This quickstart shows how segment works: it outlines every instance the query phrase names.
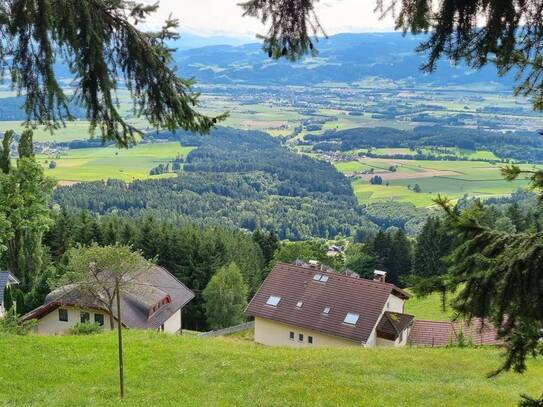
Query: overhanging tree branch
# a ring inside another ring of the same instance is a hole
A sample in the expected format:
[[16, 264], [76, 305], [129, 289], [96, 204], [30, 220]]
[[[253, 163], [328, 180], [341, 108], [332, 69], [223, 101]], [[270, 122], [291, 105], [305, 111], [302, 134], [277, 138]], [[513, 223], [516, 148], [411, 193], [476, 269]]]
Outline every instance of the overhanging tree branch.
[[[12, 85], [25, 99], [24, 108], [27, 115], [27, 125], [41, 124], [53, 129], [63, 125], [65, 120], [74, 119], [68, 107], [71, 100], [86, 108], [86, 115], [91, 124], [90, 131], [99, 129], [104, 140], [111, 140], [124, 147], [134, 142], [139, 131], [125, 121], [120, 113], [116, 92], [124, 86], [134, 99], [134, 111], [148, 120], [152, 126], [173, 131], [178, 128], [205, 133], [226, 116], [208, 117], [197, 111], [199, 94], [193, 91], [194, 80], [177, 77], [171, 51], [165, 44], [165, 40], [178, 36], [173, 30], [177, 25], [176, 20], [168, 19], [163, 29], [156, 33], [143, 32], [135, 27], [158, 7], [120, 0], [13, 0], [0, 4], [0, 63], [10, 71]], [[73, 97], [65, 94], [55, 71], [55, 63], [65, 62], [73, 77]]]

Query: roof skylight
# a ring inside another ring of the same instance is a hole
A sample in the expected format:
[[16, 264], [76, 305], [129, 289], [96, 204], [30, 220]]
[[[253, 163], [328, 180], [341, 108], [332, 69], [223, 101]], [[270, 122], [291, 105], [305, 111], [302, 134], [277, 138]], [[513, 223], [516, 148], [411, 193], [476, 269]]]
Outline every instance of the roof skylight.
[[357, 322], [359, 318], [359, 314], [351, 313], [347, 313], [346, 318], [345, 316], [344, 323], [346, 323], [351, 325], [355, 325]]
[[267, 305], [274, 306], [274, 307], [278, 305], [281, 300], [281, 297], [277, 296], [271, 295], [266, 302]]
[[329, 277], [329, 276], [322, 274], [315, 274], [313, 278], [314, 281], [317, 281], [325, 283], [328, 281]]
[[297, 308], [301, 308], [303, 305], [303, 301], [298, 301], [296, 306]]
[[323, 311], [324, 314], [329, 314], [330, 310], [330, 307], [325, 307]]

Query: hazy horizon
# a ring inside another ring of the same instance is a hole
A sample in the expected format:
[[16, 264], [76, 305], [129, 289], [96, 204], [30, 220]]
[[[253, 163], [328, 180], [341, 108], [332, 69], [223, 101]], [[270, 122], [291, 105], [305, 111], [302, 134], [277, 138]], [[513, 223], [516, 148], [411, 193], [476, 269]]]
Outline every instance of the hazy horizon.
[[[161, 0], [159, 10], [149, 18], [146, 25], [150, 28], [160, 27], [162, 23], [170, 14], [179, 20], [180, 25], [179, 31], [203, 37], [211, 37], [215, 36], [228, 37], [240, 40], [253, 41], [256, 35], [265, 33], [265, 28], [256, 18], [242, 17], [242, 9], [237, 5], [241, 0], [200, 0], [196, 2], [189, 0]], [[394, 32], [394, 23], [392, 17], [388, 16], [384, 19], [380, 19], [374, 11], [376, 5], [374, 0], [324, 0], [317, 3], [316, 11], [325, 30], [328, 35], [333, 35], [341, 33]], [[154, 3], [154, 0], [146, 0], [147, 3]]]

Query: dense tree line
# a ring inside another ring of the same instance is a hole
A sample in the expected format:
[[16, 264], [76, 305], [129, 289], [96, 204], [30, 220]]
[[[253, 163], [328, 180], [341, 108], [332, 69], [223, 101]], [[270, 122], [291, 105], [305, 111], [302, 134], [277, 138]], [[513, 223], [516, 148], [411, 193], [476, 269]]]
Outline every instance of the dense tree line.
[[215, 228], [201, 228], [191, 225], [180, 227], [165, 223], [158, 222], [151, 218], [139, 221], [111, 215], [102, 217], [85, 212], [73, 213], [59, 209], [52, 211], [53, 225], [44, 237], [44, 244], [50, 256], [51, 263], [57, 266], [56, 273], [62, 273], [63, 256], [71, 247], [95, 243], [102, 246], [118, 244], [126, 244], [142, 252], [145, 258], [153, 259], [160, 265], [165, 267], [196, 293], [196, 298], [187, 306], [184, 321], [185, 326], [194, 329], [204, 330], [208, 328], [202, 293], [217, 269], [234, 262], [239, 269], [250, 295], [254, 294], [264, 277], [265, 259], [262, 248], [268, 244], [268, 239], [275, 240], [274, 236], [261, 231], [257, 242], [251, 234], [238, 231]]
[[363, 214], [382, 229], [387, 229], [393, 227], [403, 229], [409, 235], [417, 235], [421, 230], [430, 212], [427, 208], [418, 208], [413, 204], [405, 202], [397, 202], [391, 200], [368, 204], [363, 207]]
[[138, 181], [127, 184], [117, 181], [87, 183], [56, 189], [53, 200], [65, 208], [84, 209], [103, 215], [113, 213], [134, 218], [143, 218], [148, 216], [178, 224], [195, 223], [206, 226], [210, 225], [251, 230], [264, 229], [277, 231], [279, 239], [299, 240], [314, 237], [333, 237], [340, 234], [347, 236], [352, 235], [356, 229], [377, 230], [376, 226], [363, 215], [354, 195], [349, 180], [327, 163], [296, 154], [282, 147], [280, 141], [263, 133], [221, 128], [206, 137], [180, 135], [182, 144], [200, 144], [187, 156], [183, 174], [175, 178]]
[[[315, 148], [345, 151], [362, 148], [409, 148], [414, 149], [426, 147], [454, 147], [471, 150], [489, 150], [501, 159], [513, 159], [525, 162], [543, 161], [543, 140], [536, 132], [520, 131], [494, 132], [485, 130], [460, 127], [434, 126], [420, 126], [410, 130], [403, 130], [385, 127], [363, 128], [358, 128], [327, 132], [322, 135], [307, 135], [306, 139], [316, 143]], [[424, 159], [424, 154], [420, 157]]]

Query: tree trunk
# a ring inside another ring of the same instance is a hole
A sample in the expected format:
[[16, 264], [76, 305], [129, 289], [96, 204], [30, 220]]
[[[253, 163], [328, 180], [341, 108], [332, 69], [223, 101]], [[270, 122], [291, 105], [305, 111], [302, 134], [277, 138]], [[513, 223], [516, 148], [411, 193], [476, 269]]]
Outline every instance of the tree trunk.
[[111, 308], [110, 307], [109, 313], [110, 329], [113, 331], [115, 327], [114, 324], [114, 314]]
[[122, 323], [121, 310], [120, 293], [119, 284], [119, 280], [117, 277], [116, 284], [117, 311], [118, 319], [117, 323], [118, 327], [118, 340], [119, 362], [120, 388], [120, 395], [121, 399], [124, 398], [124, 370], [122, 338]]

